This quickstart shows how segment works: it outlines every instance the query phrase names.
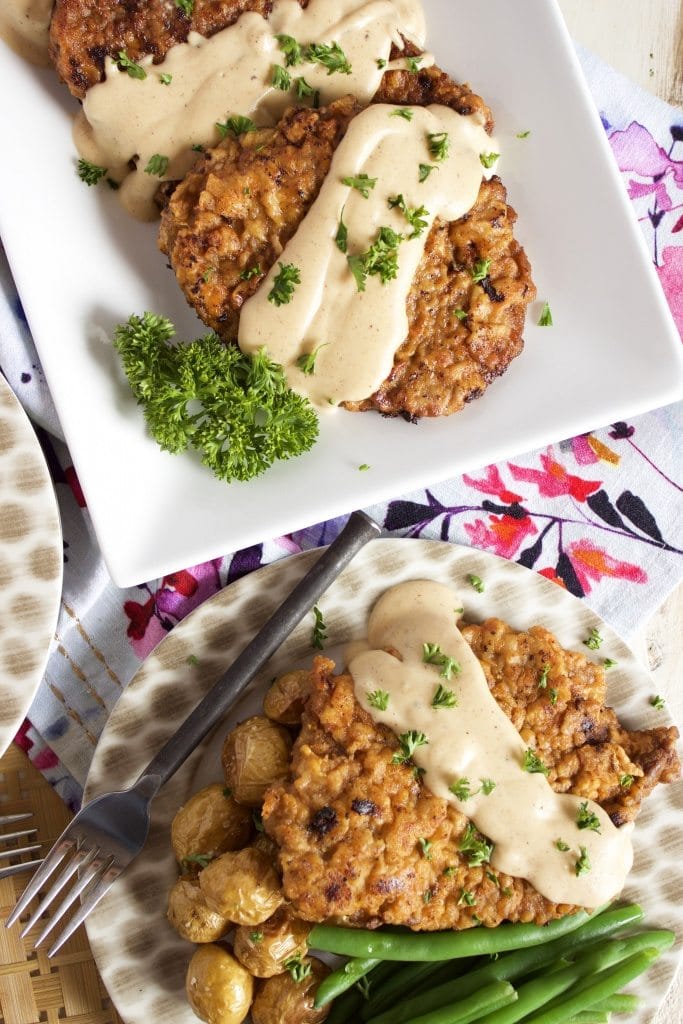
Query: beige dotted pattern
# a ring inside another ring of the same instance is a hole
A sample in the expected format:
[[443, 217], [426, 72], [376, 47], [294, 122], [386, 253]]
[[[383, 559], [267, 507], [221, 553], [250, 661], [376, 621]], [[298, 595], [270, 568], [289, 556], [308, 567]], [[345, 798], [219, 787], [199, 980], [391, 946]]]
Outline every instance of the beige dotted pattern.
[[41, 679], [55, 627], [61, 592], [63, 556], [60, 521], [52, 483], [35, 433], [21, 406], [6, 382], [0, 374], [0, 754], [6, 750], [26, 713]]
[[[497, 615], [519, 630], [539, 622], [554, 632], [564, 646], [585, 651], [582, 642], [593, 626], [606, 638], [597, 658], [611, 657], [619, 663], [609, 674], [609, 698], [627, 725], [644, 727], [667, 723], [667, 715], [648, 706], [653, 683], [625, 643], [579, 600], [538, 574], [491, 554], [436, 541], [386, 539], [370, 542], [320, 600], [331, 647], [363, 636], [370, 607], [387, 587], [407, 579], [428, 578], [456, 586], [470, 622]], [[152, 1020], [171, 1020], [176, 1024], [197, 1024], [184, 998], [183, 979], [192, 948], [178, 937], [165, 920], [166, 898], [177, 872], [169, 841], [170, 821], [177, 808], [199, 787], [220, 778], [220, 743], [229, 727], [258, 710], [265, 687], [273, 675], [293, 665], [310, 663], [313, 616], [309, 614], [259, 675], [224, 722], [162, 790], [153, 807], [152, 824], [147, 847], [87, 921], [88, 936], [107, 989], [126, 1024], [148, 1024]], [[314, 550], [268, 566], [226, 588], [188, 616], [149, 657], [115, 707], [96, 750], [86, 788], [86, 798], [131, 784], [140, 770], [216, 680], [319, 555]], [[683, 783], [659, 787], [641, 814], [635, 833], [635, 862], [624, 897], [642, 903], [649, 926], [673, 928], [679, 937], [676, 948], [633, 986], [642, 998], [641, 1008], [629, 1018], [629, 1024], [648, 1024], [673, 977], [683, 931]], [[485, 592], [479, 595], [466, 581], [471, 572], [485, 580]], [[178, 659], [181, 648], [194, 654], [197, 665]]]

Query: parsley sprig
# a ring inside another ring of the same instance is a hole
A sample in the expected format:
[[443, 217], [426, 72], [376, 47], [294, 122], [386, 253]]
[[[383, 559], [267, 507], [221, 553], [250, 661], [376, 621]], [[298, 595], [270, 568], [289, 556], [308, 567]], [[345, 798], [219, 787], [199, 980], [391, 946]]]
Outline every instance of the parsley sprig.
[[378, 689], [367, 694], [367, 700], [370, 705], [378, 710], [384, 711], [388, 708], [390, 696], [388, 692]]
[[306, 375], [313, 375], [315, 371], [315, 366], [318, 354], [321, 348], [325, 347], [325, 345], [330, 343], [323, 343], [311, 351], [303, 354], [297, 358], [296, 363], [299, 368]]
[[329, 76], [335, 73], [339, 73], [348, 75], [352, 73], [352, 68], [344, 52], [336, 41], [329, 44], [311, 44], [306, 48], [304, 58], [308, 62], [318, 64], [325, 67]]
[[219, 131], [221, 138], [225, 138], [229, 134], [236, 138], [245, 133], [257, 130], [257, 127], [251, 119], [242, 115], [235, 115], [228, 118], [225, 123], [217, 122], [215, 124]]
[[545, 775], [549, 775], [549, 769], [531, 748], [527, 748], [524, 755], [522, 766], [524, 771], [532, 774], [536, 773]]
[[453, 674], [457, 674], [461, 671], [461, 667], [457, 660], [448, 655], [443, 652], [438, 644], [430, 643], [423, 643], [423, 663], [436, 665], [441, 667], [440, 675], [449, 681], [452, 678]]
[[77, 171], [79, 178], [89, 186], [95, 185], [107, 175], [108, 169], [81, 158], [78, 160]]
[[242, 354], [236, 346], [225, 346], [214, 333], [187, 344], [169, 344], [176, 330], [168, 319], [148, 312], [141, 317], [133, 316], [115, 329], [113, 343], [120, 356], [133, 393], [142, 407], [149, 431], [163, 450], [176, 453], [194, 449], [219, 478], [226, 481], [250, 479], [260, 474], [276, 461], [297, 456], [312, 447], [318, 435], [318, 420], [307, 400], [289, 390], [281, 367], [270, 360], [263, 349], [253, 355]]
[[423, 732], [415, 730], [411, 730], [402, 734], [398, 737], [400, 750], [395, 752], [392, 758], [392, 764], [404, 764], [411, 759], [415, 750], [419, 747], [428, 744], [428, 740], [426, 736]]
[[388, 204], [390, 208], [396, 208], [400, 209], [408, 223], [413, 229], [411, 233], [407, 236], [409, 240], [419, 237], [427, 227], [429, 212], [423, 205], [416, 207], [409, 207], [406, 203], [403, 194], [388, 198]]
[[161, 154], [153, 154], [144, 169], [144, 173], [154, 176], [163, 177], [167, 171], [169, 163], [169, 157]]
[[598, 816], [593, 812], [589, 810], [587, 801], [583, 801], [579, 805], [576, 822], [578, 828], [582, 830], [586, 829], [600, 833], [601, 824]]
[[130, 59], [125, 50], [120, 50], [117, 55], [116, 61], [118, 68], [122, 71], [126, 71], [130, 77], [140, 80], [146, 79], [147, 75], [143, 67]]
[[430, 154], [435, 161], [442, 162], [447, 158], [450, 147], [450, 140], [447, 132], [440, 132], [438, 133], [428, 133], [427, 138], [428, 147]]
[[377, 182], [377, 178], [370, 178], [366, 173], [362, 173], [356, 176], [347, 176], [341, 179], [343, 184], [356, 190], [366, 199], [369, 198], [369, 193], [375, 186]]
[[457, 707], [457, 698], [454, 691], [445, 688], [442, 684], [438, 684], [431, 701], [432, 708], [437, 709], [451, 709]]
[[300, 956], [296, 956], [290, 958], [284, 962], [284, 968], [289, 972], [292, 979], [296, 984], [300, 984], [311, 974], [312, 966], [310, 962], [303, 962]]
[[267, 297], [269, 301], [273, 303], [277, 306], [287, 304], [291, 301], [296, 285], [301, 284], [300, 270], [293, 264], [284, 264], [279, 262], [280, 269], [274, 278], [272, 287]]
[[317, 606], [312, 609], [314, 614], [315, 620], [312, 632], [311, 642], [313, 647], [317, 649], [322, 650], [324, 646], [324, 642], [327, 638], [327, 630], [323, 614]]
[[373, 275], [379, 276], [382, 285], [396, 278], [398, 271], [398, 248], [403, 236], [398, 234], [389, 227], [383, 225], [379, 230], [377, 238], [365, 252], [359, 254], [347, 256], [348, 265], [355, 278], [358, 291], [365, 291], [367, 277]]
[[459, 850], [464, 854], [469, 866], [478, 866], [489, 861], [493, 850], [493, 844], [486, 841], [471, 822], [467, 824], [459, 844]]

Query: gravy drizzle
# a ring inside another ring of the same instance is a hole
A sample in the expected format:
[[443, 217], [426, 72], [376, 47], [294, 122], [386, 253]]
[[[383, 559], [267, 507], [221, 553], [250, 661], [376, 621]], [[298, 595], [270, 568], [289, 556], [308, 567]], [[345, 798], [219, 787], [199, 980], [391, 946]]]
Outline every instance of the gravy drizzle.
[[[553, 902], [593, 908], [619, 894], [632, 863], [632, 823], [616, 828], [604, 810], [595, 802], [568, 794], [555, 794], [543, 773], [530, 773], [523, 768], [527, 745], [490, 693], [483, 670], [456, 625], [458, 598], [449, 586], [422, 580], [403, 583], [389, 589], [379, 600], [370, 615], [366, 650], [355, 645], [349, 660], [358, 700], [375, 720], [391, 727], [399, 736], [410, 730], [422, 731], [429, 742], [415, 748], [412, 759], [424, 772], [425, 785], [436, 795], [452, 803], [494, 844], [491, 866], [510, 875], [527, 879], [541, 894]], [[442, 652], [457, 661], [462, 669], [447, 682], [436, 665], [423, 662], [423, 643], [438, 644]], [[439, 683], [454, 692], [458, 706], [434, 709], [431, 703]], [[596, 815], [599, 831], [578, 827], [579, 806], [586, 801], [588, 814]], [[472, 796], [460, 800], [448, 787], [463, 777], [471, 781]], [[386, 710], [380, 710], [368, 703], [367, 694], [378, 689], [390, 694]], [[583, 849], [586, 871], [576, 873]], [[484, 779], [495, 783], [493, 790], [481, 784]], [[398, 658], [386, 652], [387, 647], [398, 651]]]

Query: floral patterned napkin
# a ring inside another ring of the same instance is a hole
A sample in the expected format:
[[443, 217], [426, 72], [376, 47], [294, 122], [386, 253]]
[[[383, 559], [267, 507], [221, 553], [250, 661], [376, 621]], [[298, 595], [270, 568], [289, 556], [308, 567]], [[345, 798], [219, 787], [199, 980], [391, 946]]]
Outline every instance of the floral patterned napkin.
[[[367, 509], [390, 535], [435, 538], [477, 546], [531, 567], [586, 601], [626, 637], [649, 617], [683, 576], [683, 518], [679, 512], [683, 478], [681, 451], [683, 403], [623, 422], [597, 425], [591, 432]], [[41, 687], [16, 740], [69, 803], [77, 806], [96, 742], [110, 711], [146, 654], [191, 610], [222, 587], [258, 567], [298, 551], [327, 543], [341, 530], [344, 518], [320, 524], [122, 591], [113, 586], [99, 553], [78, 483], [7, 266], [0, 260], [0, 365], [40, 431], [56, 485], [63, 520], [65, 569], [62, 605], [55, 640]], [[583, 51], [581, 61], [628, 192], [675, 319], [683, 335], [683, 113], [646, 94]]]

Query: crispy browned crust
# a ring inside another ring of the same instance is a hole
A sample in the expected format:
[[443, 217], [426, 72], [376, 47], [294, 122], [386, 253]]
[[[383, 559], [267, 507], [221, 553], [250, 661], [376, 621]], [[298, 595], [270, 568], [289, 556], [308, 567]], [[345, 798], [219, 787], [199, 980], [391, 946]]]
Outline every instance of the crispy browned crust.
[[[115, 57], [123, 49], [132, 60], [151, 53], [158, 64], [172, 46], [186, 40], [191, 30], [207, 37], [232, 24], [246, 11], [253, 11], [267, 17], [273, 8], [272, 0], [195, 0], [192, 16], [188, 18], [173, 0], [97, 0], [55, 0], [50, 30], [49, 53], [55, 68], [74, 96], [82, 99], [87, 89], [103, 79], [105, 56]], [[301, 7], [307, 6], [308, 0], [299, 0]]]
[[[350, 675], [332, 676], [333, 662], [318, 657], [312, 675], [313, 690], [292, 755], [291, 780], [274, 785], [267, 793], [262, 813], [267, 833], [277, 842], [285, 892], [298, 915], [309, 921], [330, 920], [360, 926], [406, 925], [414, 929], [466, 928], [478, 923], [493, 927], [504, 920], [542, 923], [576, 909], [546, 900], [526, 881], [493, 871], [487, 864], [470, 868], [457, 848], [468, 820], [452, 805], [434, 796], [407, 765], [391, 763], [399, 743], [391, 730], [375, 723], [356, 701]], [[668, 782], [679, 776], [680, 767], [674, 746], [678, 731], [668, 727], [630, 734], [621, 728], [612, 710], [604, 706], [604, 671], [580, 654], [563, 651], [550, 633], [539, 627], [518, 635], [496, 619], [463, 630], [482, 663], [494, 695], [523, 736], [550, 767], [549, 781], [554, 788], [598, 800], [619, 824], [635, 817], [643, 798], [657, 782]], [[548, 685], [558, 692], [556, 705], [538, 685], [539, 674], [549, 664]], [[624, 773], [636, 776], [628, 791], [618, 781]], [[463, 901], [463, 891], [473, 894], [472, 907]], [[426, 858], [420, 839], [432, 842]]]

